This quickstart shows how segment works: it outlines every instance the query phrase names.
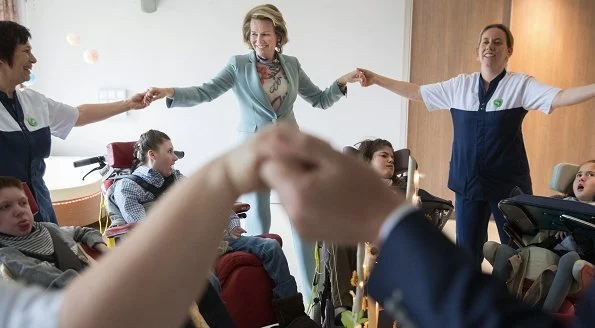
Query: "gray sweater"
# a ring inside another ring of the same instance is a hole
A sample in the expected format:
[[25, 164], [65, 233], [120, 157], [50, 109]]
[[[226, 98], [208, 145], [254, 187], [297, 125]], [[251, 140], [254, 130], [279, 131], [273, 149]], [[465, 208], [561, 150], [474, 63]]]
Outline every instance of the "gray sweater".
[[[6, 247], [0, 238], [0, 262], [6, 266], [17, 281], [27, 284], [37, 285], [48, 288], [62, 288], [78, 275], [77, 271], [71, 270], [62, 271], [56, 267], [54, 263], [37, 259], [26, 255], [14, 247]], [[105, 244], [100, 232], [92, 228], [82, 227], [60, 227], [56, 224], [43, 222], [43, 226], [59, 235], [67, 245], [83, 262], [88, 263], [88, 259], [80, 249], [77, 243], [82, 243], [92, 248], [101, 243]]]

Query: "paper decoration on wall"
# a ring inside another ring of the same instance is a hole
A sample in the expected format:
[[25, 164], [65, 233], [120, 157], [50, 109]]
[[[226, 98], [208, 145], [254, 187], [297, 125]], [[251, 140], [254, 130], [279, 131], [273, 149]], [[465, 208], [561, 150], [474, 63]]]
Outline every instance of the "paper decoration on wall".
[[30, 73], [30, 77], [28, 81], [27, 81], [22, 84], [27, 87], [30, 87], [35, 84], [36, 78], [36, 76], [34, 72], [32, 70]]
[[75, 46], [79, 45], [80, 41], [80, 36], [74, 33], [68, 33], [66, 37], [66, 40], [70, 45]]
[[95, 49], [89, 49], [84, 52], [83, 57], [84, 61], [90, 64], [94, 64], [98, 61], [99, 57], [99, 54], [97, 50]]

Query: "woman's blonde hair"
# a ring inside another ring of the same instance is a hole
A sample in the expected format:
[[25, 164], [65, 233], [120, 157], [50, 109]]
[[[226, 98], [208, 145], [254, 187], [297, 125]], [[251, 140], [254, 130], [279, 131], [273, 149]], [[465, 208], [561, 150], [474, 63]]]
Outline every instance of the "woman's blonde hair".
[[282, 47], [289, 41], [287, 29], [285, 21], [281, 13], [276, 6], [269, 4], [265, 4], [252, 8], [246, 15], [243, 22], [243, 30], [242, 28], [244, 42], [248, 47], [252, 48], [250, 41], [250, 32], [251, 34], [250, 24], [252, 19], [267, 20], [272, 21], [276, 35], [278, 40], [276, 46], [277, 51], [281, 53], [282, 51]]

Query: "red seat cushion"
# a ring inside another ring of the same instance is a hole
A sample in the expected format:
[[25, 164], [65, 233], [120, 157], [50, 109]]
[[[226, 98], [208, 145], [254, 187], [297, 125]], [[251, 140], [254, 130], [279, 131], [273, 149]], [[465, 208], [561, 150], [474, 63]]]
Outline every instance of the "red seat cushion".
[[106, 238], [111, 238], [126, 234], [132, 230], [136, 224], [137, 223], [129, 223], [131, 224], [127, 224], [119, 226], [111, 227], [107, 229], [106, 230], [104, 234]]
[[24, 182], [21, 184], [23, 185], [23, 189], [27, 197], [30, 208], [34, 216], [35, 215], [38, 213], [39, 209], [38, 205], [30, 189], [26, 183]]
[[[215, 266], [216, 275], [220, 281], [221, 285], [221, 296], [227, 307], [238, 328], [255, 328], [270, 325], [276, 322], [272, 304], [273, 296], [272, 292], [273, 286], [273, 282], [265, 271], [259, 258], [252, 254], [238, 251], [226, 254], [219, 258]], [[275, 234], [266, 234], [259, 237], [275, 239], [282, 245], [282, 240], [280, 236]]]

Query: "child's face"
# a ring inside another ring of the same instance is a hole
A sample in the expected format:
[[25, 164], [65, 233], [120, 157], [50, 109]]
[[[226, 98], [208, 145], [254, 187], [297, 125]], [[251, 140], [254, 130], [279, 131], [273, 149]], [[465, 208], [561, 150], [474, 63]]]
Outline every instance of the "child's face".
[[9, 187], [0, 189], [0, 233], [13, 236], [26, 236], [31, 232], [33, 221], [33, 215], [29, 206], [28, 200], [23, 190], [15, 187]]
[[376, 151], [375, 151], [371, 160], [370, 163], [374, 170], [384, 179], [388, 179], [392, 177], [394, 173], [394, 150], [390, 147], [386, 146]]
[[164, 140], [158, 147], [158, 149], [149, 151], [149, 155], [153, 162], [152, 168], [157, 171], [161, 173], [164, 177], [171, 175], [172, 168], [178, 159], [174, 152], [174, 148], [172, 142], [169, 140]]
[[575, 195], [578, 200], [585, 202], [595, 202], [595, 163], [586, 163], [580, 167], [575, 178], [573, 185], [573, 190]]

